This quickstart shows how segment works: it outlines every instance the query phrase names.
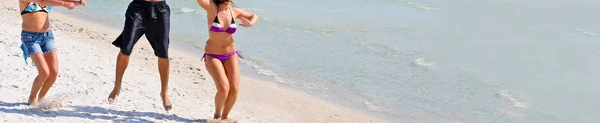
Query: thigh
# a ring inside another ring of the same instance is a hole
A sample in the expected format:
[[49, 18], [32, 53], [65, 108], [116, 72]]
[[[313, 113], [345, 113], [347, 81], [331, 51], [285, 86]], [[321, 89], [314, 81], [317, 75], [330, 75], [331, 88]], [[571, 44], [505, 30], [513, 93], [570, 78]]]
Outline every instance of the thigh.
[[209, 74], [210, 74], [214, 81], [216, 86], [217, 86], [217, 90], [229, 89], [229, 84], [227, 76], [224, 68], [220, 61], [217, 59], [207, 55], [206, 57], [205, 66]]
[[225, 70], [226, 75], [230, 85], [237, 90], [239, 87], [240, 78], [239, 63], [237, 53], [235, 55], [230, 57], [223, 65]]
[[143, 5], [139, 5], [139, 3], [132, 2], [126, 11], [125, 16], [125, 22], [124, 27], [122, 32], [119, 36], [112, 44], [116, 46], [121, 48], [122, 52], [126, 55], [130, 55], [132, 50], [134, 46], [142, 35], [143, 35], [146, 28], [144, 26], [144, 16], [146, 12], [143, 10], [145, 10]]
[[[33, 59], [32, 55], [36, 54], [40, 54], [43, 52], [41, 46], [42, 40], [43, 42], [43, 37], [42, 37], [38, 34], [23, 31], [21, 34], [21, 43], [22, 41], [21, 49], [22, 49], [26, 64], [27, 62], [27, 58], [30, 57]], [[34, 65], [38, 63], [34, 62]]]
[[35, 54], [31, 54], [30, 56], [38, 71], [38, 73], [42, 73], [47, 74], [49, 73], [49, 68], [47, 63], [45, 59], [44, 60], [44, 55], [41, 53], [33, 53]]
[[50, 72], [50, 73], [54, 73], [54, 74], [58, 73], [58, 64], [57, 51], [55, 50], [49, 52], [44, 54], [43, 56]]
[[55, 43], [53, 32], [50, 30], [47, 34], [44, 40], [40, 46], [44, 54], [43, 55], [43, 56], [48, 67], [51, 73], [57, 73], [58, 71], [58, 63], [57, 52], [55, 51], [56, 47], [56, 41]]
[[147, 30], [145, 33], [146, 37], [154, 50], [156, 56], [163, 58], [168, 58], [168, 52], [170, 40], [169, 38], [170, 28], [170, 10], [168, 6], [169, 5], [163, 4], [164, 5], [159, 5], [153, 6], [154, 8], [152, 13], [157, 15], [151, 15], [156, 17], [158, 18], [152, 18], [157, 20], [153, 21], [147, 21], [152, 23], [147, 24]]
[[56, 49], [56, 43], [54, 39], [54, 36], [52, 30], [50, 30], [50, 32], [49, 30], [43, 38], [43, 41], [41, 42], [40, 47], [43, 53], [45, 54], [52, 51]]

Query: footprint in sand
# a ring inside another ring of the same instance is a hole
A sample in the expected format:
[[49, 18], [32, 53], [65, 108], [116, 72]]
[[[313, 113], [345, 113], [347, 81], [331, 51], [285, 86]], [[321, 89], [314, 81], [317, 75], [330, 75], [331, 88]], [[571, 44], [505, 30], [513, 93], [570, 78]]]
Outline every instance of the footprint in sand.
[[37, 108], [41, 108], [39, 109], [45, 110], [56, 109], [61, 108], [63, 107], [61, 102], [59, 101], [49, 100], [47, 101], [43, 101], [39, 102], [39, 104], [35, 107]]

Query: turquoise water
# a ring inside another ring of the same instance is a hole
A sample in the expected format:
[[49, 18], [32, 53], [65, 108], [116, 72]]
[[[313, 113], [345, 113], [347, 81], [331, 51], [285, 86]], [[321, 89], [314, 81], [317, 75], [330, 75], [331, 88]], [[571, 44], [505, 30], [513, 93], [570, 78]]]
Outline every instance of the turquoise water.
[[[600, 89], [600, 78], [595, 76], [600, 72], [600, 19], [597, 15], [600, 10], [600, 1], [590, 0], [569, 1], [565, 0], [532, 0], [528, 1], [510, 0], [495, 1], [385, 0], [331, 0], [327, 1], [307, 0], [235, 0], [239, 7], [256, 13], [261, 17], [259, 24], [252, 28], [241, 29], [235, 36], [238, 47], [246, 58], [241, 62], [249, 68], [245, 74], [256, 74], [260, 77], [269, 78], [283, 85], [312, 94], [317, 97], [358, 109], [395, 122], [403, 121], [416, 122], [600, 122], [599, 112], [595, 108], [600, 107]], [[194, 1], [170, 0], [172, 15], [172, 34], [175, 42], [185, 46], [186, 50], [200, 55], [203, 51], [194, 47], [203, 47], [207, 34], [205, 13]], [[130, 0], [89, 1], [90, 6], [78, 10], [92, 20], [122, 29], [124, 12]]]

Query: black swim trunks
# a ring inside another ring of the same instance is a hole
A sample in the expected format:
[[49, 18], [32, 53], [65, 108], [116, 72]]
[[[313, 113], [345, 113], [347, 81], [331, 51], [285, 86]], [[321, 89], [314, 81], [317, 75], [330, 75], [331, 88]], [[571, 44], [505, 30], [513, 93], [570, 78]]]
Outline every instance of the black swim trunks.
[[147, 2], [143, 0], [133, 0], [129, 5], [126, 11], [126, 19], [122, 33], [119, 36], [112, 44], [120, 48], [122, 53], [127, 56], [131, 55], [134, 46], [142, 35], [144, 34], [154, 50], [155, 55], [161, 58], [168, 58], [169, 39], [170, 19], [170, 9], [166, 2], [167, 1], [155, 2]]

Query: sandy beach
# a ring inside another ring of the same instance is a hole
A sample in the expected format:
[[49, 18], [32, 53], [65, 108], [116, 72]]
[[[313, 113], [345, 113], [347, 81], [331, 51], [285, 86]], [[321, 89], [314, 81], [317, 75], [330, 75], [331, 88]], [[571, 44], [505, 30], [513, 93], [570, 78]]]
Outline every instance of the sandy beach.
[[[49, 92], [46, 100], [37, 107], [30, 107], [26, 104], [33, 80], [36, 76], [37, 72], [34, 66], [26, 65], [23, 59], [22, 52], [19, 48], [20, 42], [21, 20], [16, 0], [2, 0], [0, 4], [0, 46], [1, 50], [0, 69], [0, 122], [174, 122], [208, 122], [214, 110], [213, 100], [216, 90], [212, 80], [206, 71], [200, 57], [196, 56], [171, 48], [170, 53], [171, 60], [170, 95], [173, 105], [173, 110], [165, 112], [162, 107], [159, 95], [160, 89], [160, 84], [156, 58], [145, 38], [141, 39], [136, 46], [123, 80], [123, 88], [116, 104], [108, 104], [107, 97], [113, 87], [116, 57], [119, 50], [110, 43], [121, 31], [77, 19], [55, 12], [50, 13], [52, 28], [56, 37], [59, 62], [59, 78]], [[242, 77], [240, 95], [236, 105], [232, 111], [231, 118], [239, 122], [276, 123], [302, 123], [306, 122], [317, 123], [333, 122], [338, 123], [356, 123], [386, 122], [362, 112], [315, 98], [303, 93], [281, 87], [272, 82], [267, 82], [246, 77]]]

